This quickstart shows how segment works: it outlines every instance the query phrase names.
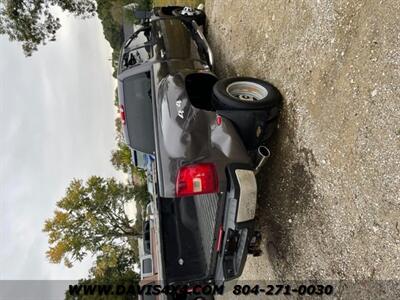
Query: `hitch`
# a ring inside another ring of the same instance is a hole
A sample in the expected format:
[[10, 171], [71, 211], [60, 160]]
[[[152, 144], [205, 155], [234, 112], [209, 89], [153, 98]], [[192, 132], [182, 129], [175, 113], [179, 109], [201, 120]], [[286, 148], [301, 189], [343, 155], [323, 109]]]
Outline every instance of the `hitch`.
[[262, 253], [261, 247], [261, 243], [262, 237], [260, 232], [258, 231], [254, 231], [253, 235], [250, 240], [248, 247], [248, 253], [254, 255], [252, 256], [257, 257], [261, 255]]

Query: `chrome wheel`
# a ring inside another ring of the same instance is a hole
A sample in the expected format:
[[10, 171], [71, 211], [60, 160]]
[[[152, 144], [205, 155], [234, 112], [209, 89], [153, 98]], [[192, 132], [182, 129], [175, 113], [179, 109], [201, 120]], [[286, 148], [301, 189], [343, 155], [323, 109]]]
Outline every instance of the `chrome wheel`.
[[268, 90], [263, 86], [257, 83], [248, 81], [239, 81], [229, 84], [226, 88], [226, 92], [232, 97], [242, 101], [259, 101], [265, 98], [268, 94]]

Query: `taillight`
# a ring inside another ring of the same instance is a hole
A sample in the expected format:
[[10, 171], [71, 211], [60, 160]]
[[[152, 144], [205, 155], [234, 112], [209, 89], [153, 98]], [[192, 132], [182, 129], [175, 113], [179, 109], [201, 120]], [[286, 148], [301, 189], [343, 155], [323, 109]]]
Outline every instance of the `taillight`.
[[214, 193], [218, 191], [218, 179], [216, 170], [214, 164], [210, 163], [200, 163], [181, 167], [178, 172], [176, 184], [176, 193], [177, 197], [191, 196], [192, 195], [210, 193]]
[[120, 115], [122, 123], [122, 124], [126, 124], [126, 118], [124, 108], [124, 107], [121, 103], [120, 108]]
[[219, 115], [217, 115], [216, 118], [216, 123], [219, 127], [222, 123], [222, 117]]

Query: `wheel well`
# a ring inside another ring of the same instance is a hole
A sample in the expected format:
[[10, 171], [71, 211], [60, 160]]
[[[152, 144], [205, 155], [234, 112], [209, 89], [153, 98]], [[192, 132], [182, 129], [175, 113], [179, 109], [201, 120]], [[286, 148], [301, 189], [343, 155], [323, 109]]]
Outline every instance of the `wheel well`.
[[201, 73], [194, 73], [187, 76], [185, 80], [185, 84], [187, 93], [190, 101], [192, 105], [199, 109], [207, 110], [210, 111], [214, 111], [215, 109], [212, 102], [212, 92], [214, 84], [219, 80], [213, 75]]

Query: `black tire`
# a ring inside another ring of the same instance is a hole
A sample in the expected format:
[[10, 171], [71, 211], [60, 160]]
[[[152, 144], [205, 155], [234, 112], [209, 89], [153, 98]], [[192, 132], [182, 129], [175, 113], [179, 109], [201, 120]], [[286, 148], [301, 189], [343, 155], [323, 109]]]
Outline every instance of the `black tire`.
[[236, 78], [231, 78], [220, 80], [213, 86], [213, 99], [215, 108], [225, 110], [254, 110], [280, 108], [282, 101], [282, 97], [278, 89], [269, 83], [259, 79], [248, 77], [234, 77]]
[[172, 11], [172, 13], [173, 15], [178, 17], [183, 21], [187, 23], [191, 23], [193, 19], [194, 19], [199, 26], [205, 25], [206, 16], [204, 12], [204, 11], [197, 9], [194, 8], [194, 15], [190, 16], [186, 15], [182, 15], [182, 12], [183, 8], [179, 8]]

